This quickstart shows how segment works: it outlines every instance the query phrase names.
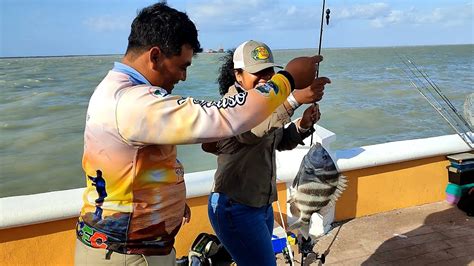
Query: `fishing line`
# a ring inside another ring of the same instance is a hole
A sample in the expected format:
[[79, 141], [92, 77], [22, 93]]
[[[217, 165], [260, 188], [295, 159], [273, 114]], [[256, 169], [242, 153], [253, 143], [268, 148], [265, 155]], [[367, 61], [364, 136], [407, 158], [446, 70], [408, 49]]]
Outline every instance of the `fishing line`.
[[[446, 111], [446, 113], [447, 114], [440, 113], [450, 124], [453, 120], [457, 127], [461, 126], [455, 121], [456, 117], [449, 112], [447, 112], [439, 101], [436, 99], [436, 95], [428, 87], [433, 85], [426, 81], [425, 81], [417, 74], [416, 69], [409, 65], [410, 63], [408, 57], [402, 61], [405, 65], [411, 72], [411, 77], [409, 73], [405, 72], [413, 80], [412, 83], [418, 90], [432, 106], [434, 108], [438, 111]], [[422, 89], [426, 90], [424, 93]], [[449, 120], [447, 117], [445, 116], [449, 116]]]
[[473, 147], [474, 139], [470, 135], [473, 130], [462, 115], [460, 115], [454, 106], [441, 90], [439, 86], [422, 70], [414, 62], [414, 61], [407, 56], [403, 57], [397, 54], [401, 61], [405, 66], [407, 68], [400, 68], [408, 78], [412, 86], [416, 88], [418, 91], [455, 131], [461, 138], [472, 150]]
[[[439, 87], [429, 78], [427, 74], [418, 68], [411, 58], [406, 57], [406, 61], [403, 61], [405, 65], [411, 71], [413, 75], [418, 81], [418, 87], [423, 88], [429, 93], [433, 101], [438, 105], [437, 110], [440, 111], [444, 111], [445, 113], [444, 117], [449, 116], [451, 120], [447, 120], [450, 124], [454, 123], [457, 130], [463, 133], [466, 133], [472, 131], [472, 129], [463, 116], [459, 114], [453, 104], [449, 100], [441, 91]], [[443, 101], [449, 108], [448, 110], [442, 105]], [[433, 91], [429, 89], [430, 87], [437, 93], [434, 95]], [[441, 98], [441, 102], [437, 98], [436, 94]], [[418, 75], [420, 73], [421, 77]], [[434, 104], [432, 102], [432, 107]], [[425, 85], [428, 84], [429, 86]]]
[[[446, 109], [441, 102], [437, 99], [435, 94], [428, 88], [432, 87], [434, 90], [432, 83], [428, 82], [422, 74], [421, 78], [414, 67], [410, 65], [412, 62], [406, 62], [410, 60], [406, 58], [403, 62], [408, 69], [410, 70], [411, 74], [405, 70], [405, 74], [407, 74], [411, 80], [411, 84], [415, 87], [430, 104], [451, 126], [458, 133], [465, 133], [471, 131], [469, 127], [467, 128], [463, 128], [464, 124], [462, 121], [460, 125], [457, 120], [462, 120], [463, 118], [459, 119], [459, 115], [455, 109], [451, 112]], [[448, 106], [453, 104], [446, 102], [450, 100], [443, 100]], [[425, 79], [423, 81], [422, 77]], [[425, 91], [421, 90], [424, 89]]]
[[454, 106], [441, 90], [435, 82], [431, 80], [427, 74], [420, 69], [418, 67], [413, 61], [413, 60], [407, 57], [408, 61], [425, 79], [432, 87], [435, 91], [443, 100], [453, 112], [460, 121], [471, 131], [473, 131], [471, 127], [462, 115], [459, 114]]

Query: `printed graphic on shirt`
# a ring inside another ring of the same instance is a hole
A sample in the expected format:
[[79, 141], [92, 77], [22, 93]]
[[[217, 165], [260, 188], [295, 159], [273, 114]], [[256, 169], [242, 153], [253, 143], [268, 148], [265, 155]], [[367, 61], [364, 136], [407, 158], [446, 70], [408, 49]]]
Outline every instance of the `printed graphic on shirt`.
[[[132, 251], [132, 245], [124, 245], [127, 241], [127, 230], [129, 227], [130, 214], [125, 214], [117, 213], [110, 217], [106, 217], [101, 221], [96, 223], [91, 220], [92, 213], [86, 213], [84, 216], [80, 217], [76, 227], [76, 235], [80, 241], [89, 246], [96, 248], [100, 248], [113, 250], [118, 252], [125, 253]], [[152, 247], [157, 249], [157, 244]]]
[[[200, 105], [203, 107], [209, 108], [214, 106], [218, 108], [219, 109], [232, 108], [238, 105], [243, 105], [245, 104], [248, 93], [244, 92], [245, 93], [240, 93], [232, 96], [230, 97], [223, 98], [220, 100], [216, 102], [217, 101], [205, 101], [201, 100], [193, 99], [193, 103], [196, 104]], [[180, 105], [184, 103], [188, 98], [182, 98], [177, 101]]]
[[178, 159], [176, 159], [177, 163], [177, 166], [175, 168], [175, 172], [178, 178], [179, 178], [178, 182], [184, 179], [184, 168], [181, 163]]
[[278, 86], [272, 81], [271, 80], [266, 83], [262, 85], [257, 86], [255, 89], [263, 95], [267, 97], [269, 96], [270, 92], [271, 91], [273, 90], [275, 94], [278, 94], [279, 90]]
[[168, 93], [164, 90], [160, 88], [156, 88], [150, 87], [149, 89], [149, 93], [153, 96], [158, 98], [163, 97], [168, 95]]
[[76, 226], [76, 230], [77, 234], [82, 242], [86, 244], [95, 248], [101, 248], [105, 249], [109, 246], [107, 242], [108, 238], [106, 234], [100, 232], [89, 226], [82, 221], [79, 221]]
[[95, 204], [96, 208], [94, 215], [94, 219], [98, 221], [102, 220], [102, 215], [103, 211], [101, 207], [103, 203], [105, 198], [107, 197], [106, 188], [106, 184], [105, 180], [102, 175], [102, 171], [101, 170], [97, 170], [96, 172], [97, 176], [93, 177], [88, 175], [88, 177], [92, 182], [92, 186], [95, 186], [99, 197], [95, 200]]

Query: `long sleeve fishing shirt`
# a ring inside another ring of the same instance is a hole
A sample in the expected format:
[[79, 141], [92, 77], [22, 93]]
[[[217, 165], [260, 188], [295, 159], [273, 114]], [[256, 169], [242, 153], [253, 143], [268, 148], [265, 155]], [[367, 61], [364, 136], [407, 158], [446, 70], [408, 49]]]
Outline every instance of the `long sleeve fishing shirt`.
[[183, 144], [215, 141], [245, 132], [258, 124], [273, 112], [289, 95], [291, 88], [291, 76], [285, 72], [275, 75], [270, 82], [253, 90], [222, 99], [216, 102], [208, 102], [168, 94], [164, 89], [152, 85], [135, 69], [120, 63], [115, 63], [115, 67], [111, 70], [97, 87], [92, 95], [88, 106], [84, 137], [84, 151], [82, 163], [87, 185], [83, 195], [83, 205], [77, 227], [77, 236], [84, 244], [96, 248], [103, 248], [126, 254], [165, 255], [171, 251], [184, 214], [186, 193], [184, 179], [184, 169], [177, 157], [176, 144]]

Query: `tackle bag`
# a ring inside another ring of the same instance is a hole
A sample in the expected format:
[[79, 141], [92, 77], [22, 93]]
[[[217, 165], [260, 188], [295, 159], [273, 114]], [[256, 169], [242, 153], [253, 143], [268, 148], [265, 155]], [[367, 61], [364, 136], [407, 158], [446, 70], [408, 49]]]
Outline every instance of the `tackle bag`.
[[474, 216], [474, 187], [472, 187], [470, 192], [466, 193], [463, 195], [461, 197], [458, 203], [457, 204], [458, 208], [465, 212], [469, 216]]

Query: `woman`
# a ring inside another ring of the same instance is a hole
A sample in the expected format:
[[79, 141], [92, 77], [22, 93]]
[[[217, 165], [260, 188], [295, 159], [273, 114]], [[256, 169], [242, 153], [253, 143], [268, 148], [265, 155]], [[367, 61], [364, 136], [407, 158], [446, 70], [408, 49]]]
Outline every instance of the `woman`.
[[[218, 164], [213, 192], [209, 195], [208, 213], [212, 226], [218, 237], [238, 265], [275, 265], [275, 257], [271, 240], [274, 220], [273, 215], [272, 202], [277, 201], [276, 180], [275, 150], [289, 150], [294, 148], [314, 131], [312, 126], [320, 117], [318, 105], [313, 105], [305, 110], [302, 117], [285, 128], [284, 125], [290, 122], [290, 118], [296, 108], [303, 103], [310, 103], [321, 99], [324, 83], [317, 79], [312, 86], [302, 90], [296, 90], [288, 97], [287, 101], [262, 123], [250, 131], [216, 143], [207, 143], [202, 146], [205, 151], [215, 153], [218, 157]], [[220, 94], [224, 96], [228, 96], [254, 88], [265, 83], [275, 74], [274, 67], [279, 67], [274, 63], [271, 51], [264, 43], [252, 41], [243, 42], [234, 52], [230, 52], [226, 55], [218, 78]], [[262, 94], [266, 91], [263, 87]]]

